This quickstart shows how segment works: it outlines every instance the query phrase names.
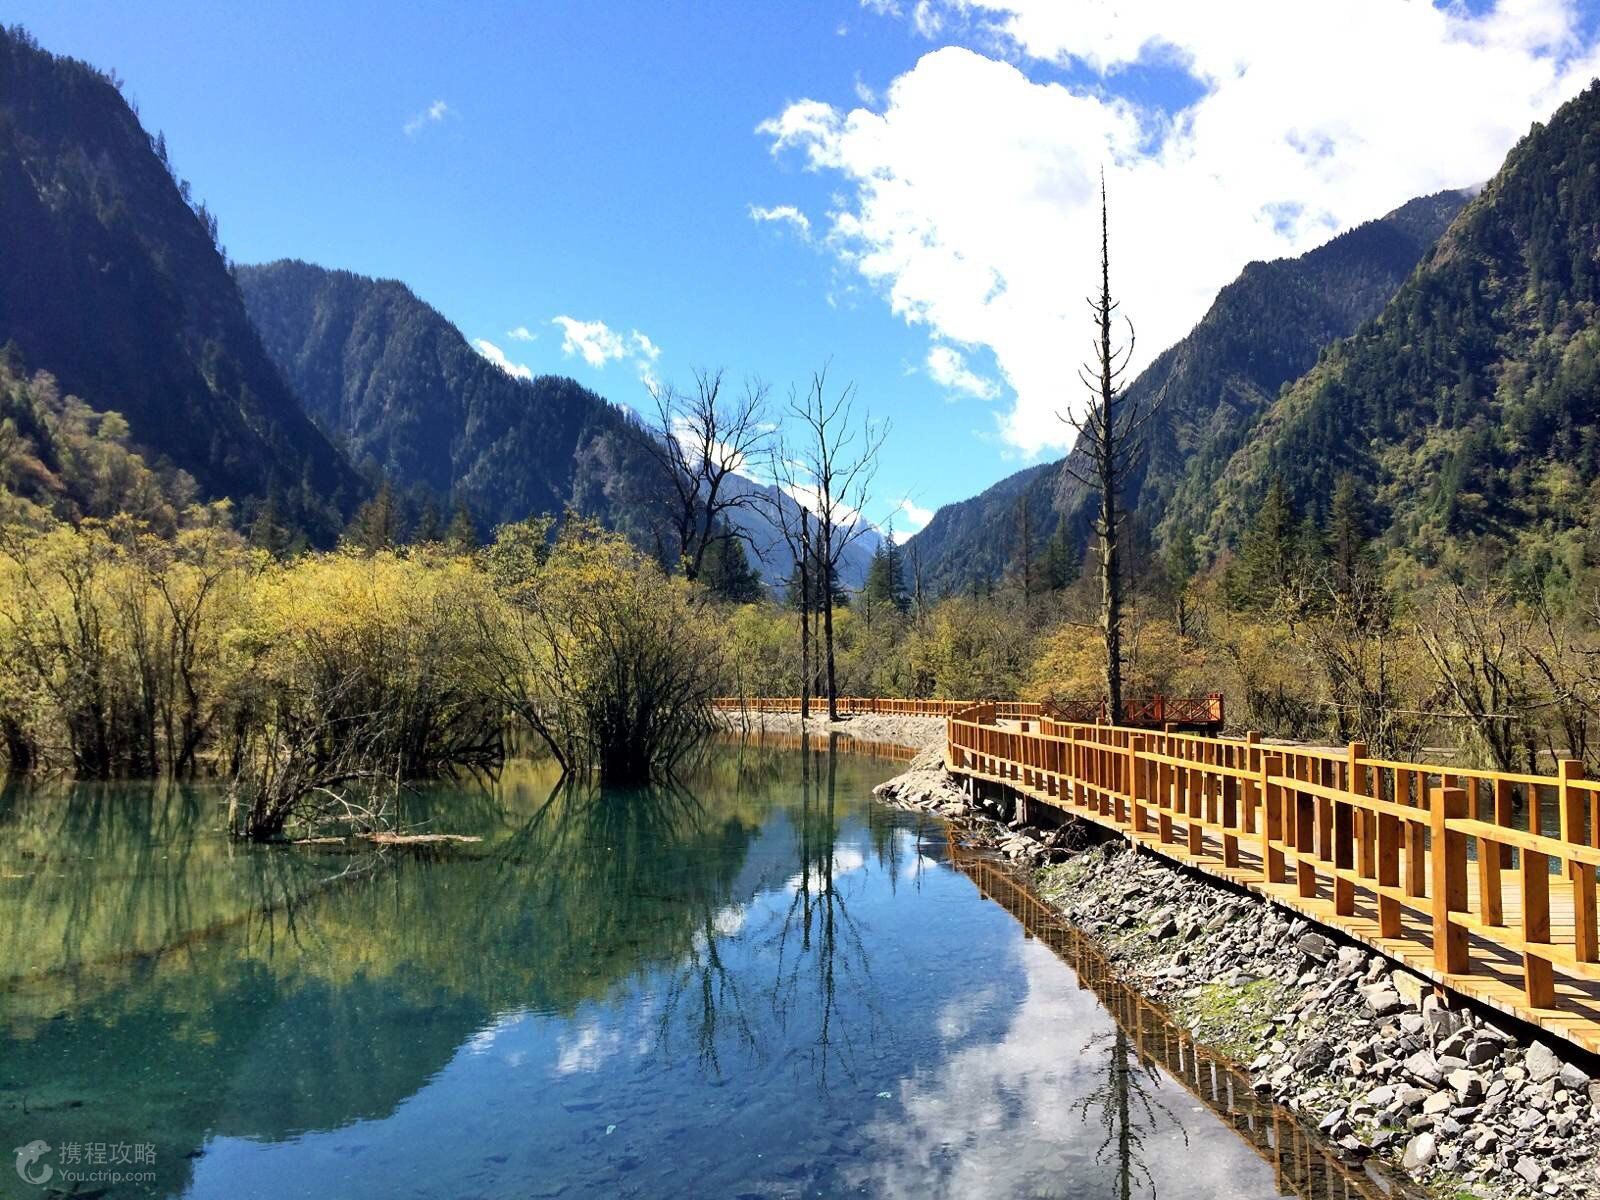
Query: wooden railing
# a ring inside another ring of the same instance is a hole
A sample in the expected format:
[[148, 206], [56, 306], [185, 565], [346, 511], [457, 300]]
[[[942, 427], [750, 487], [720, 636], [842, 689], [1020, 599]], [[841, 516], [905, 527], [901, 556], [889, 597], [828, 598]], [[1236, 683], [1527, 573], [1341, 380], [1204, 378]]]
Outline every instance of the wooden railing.
[[[977, 702], [971, 700], [903, 699], [841, 696], [836, 699], [840, 715], [902, 715], [946, 717], [972, 708]], [[802, 703], [799, 697], [718, 697], [713, 700], [713, 707], [723, 710], [782, 713], [798, 713]], [[1029, 702], [997, 702], [997, 713], [1001, 719], [1039, 718], [1041, 705]], [[812, 714], [825, 714], [827, 710], [826, 698], [813, 696], [810, 701]]]
[[[1220, 692], [1198, 697], [1171, 697], [1159, 694], [1131, 699], [1124, 704], [1124, 724], [1130, 727], [1160, 729], [1170, 725], [1205, 729], [1209, 732], [1220, 732], [1225, 723], [1224, 697]], [[1108, 724], [1108, 707], [1105, 699], [1073, 699], [1053, 698], [1042, 703], [1044, 715], [1061, 722], [1085, 724]]]
[[1402, 957], [1448, 985], [1485, 998], [1600, 1051], [1600, 928], [1596, 916], [1596, 873], [1600, 866], [1600, 781], [1586, 780], [1580, 761], [1562, 761], [1554, 775], [1516, 774], [1377, 758], [1361, 744], [1324, 748], [1266, 744], [1253, 734], [1237, 739], [1043, 720], [1003, 724], [999, 706], [976, 703], [947, 720], [947, 762], [953, 770], [1007, 783], [1024, 797], [1079, 813], [1170, 856], [1246, 885]]

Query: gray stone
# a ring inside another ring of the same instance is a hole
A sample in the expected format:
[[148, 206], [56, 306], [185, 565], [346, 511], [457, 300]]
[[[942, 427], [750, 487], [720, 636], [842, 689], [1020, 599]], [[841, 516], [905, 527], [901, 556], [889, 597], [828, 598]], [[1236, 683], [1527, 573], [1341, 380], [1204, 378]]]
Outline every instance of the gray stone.
[[1431, 1087], [1436, 1087], [1443, 1081], [1443, 1073], [1433, 1056], [1428, 1051], [1418, 1051], [1404, 1060], [1403, 1069], [1414, 1078]]
[[1396, 1101], [1404, 1108], [1413, 1108], [1422, 1104], [1432, 1093], [1425, 1089], [1413, 1087], [1407, 1087], [1401, 1089], [1396, 1096]]
[[1452, 1071], [1447, 1075], [1446, 1080], [1454, 1093], [1464, 1103], [1471, 1104], [1481, 1100], [1485, 1093], [1484, 1083], [1482, 1077], [1471, 1071], [1463, 1069]]
[[1335, 950], [1334, 942], [1320, 933], [1308, 932], [1300, 937], [1297, 943], [1297, 947], [1302, 954], [1319, 962], [1326, 962], [1333, 954]]
[[1576, 1091], [1586, 1089], [1590, 1082], [1589, 1076], [1579, 1068], [1569, 1063], [1563, 1065], [1558, 1076], [1558, 1081], [1561, 1085], [1569, 1090]]
[[1452, 1039], [1462, 1028], [1463, 1020], [1458, 1014], [1445, 1009], [1435, 1007], [1423, 1012], [1424, 1027], [1438, 1040]]
[[1437, 1145], [1433, 1134], [1423, 1131], [1409, 1141], [1405, 1149], [1402, 1160], [1402, 1167], [1412, 1173], [1419, 1171], [1432, 1162], [1437, 1153]]
[[1454, 1098], [1448, 1091], [1441, 1091], [1430, 1095], [1423, 1105], [1423, 1114], [1431, 1116], [1437, 1116], [1450, 1110], [1454, 1105]]
[[1545, 1115], [1532, 1107], [1519, 1110], [1512, 1118], [1511, 1122], [1514, 1127], [1525, 1132], [1542, 1127], [1546, 1121]]
[[1469, 1066], [1479, 1066], [1489, 1063], [1499, 1052], [1499, 1046], [1494, 1042], [1488, 1039], [1479, 1039], [1468, 1042], [1461, 1055]]
[[1524, 1155], [1517, 1160], [1514, 1170], [1529, 1186], [1537, 1186], [1544, 1173], [1544, 1168], [1531, 1156]]
[[1366, 986], [1360, 989], [1360, 995], [1368, 1010], [1379, 1016], [1386, 1015], [1400, 1008], [1402, 1003], [1398, 992], [1386, 982]]
[[1557, 1056], [1543, 1043], [1535, 1042], [1529, 1047], [1524, 1062], [1529, 1077], [1533, 1082], [1538, 1083], [1556, 1077], [1561, 1071], [1563, 1065]]

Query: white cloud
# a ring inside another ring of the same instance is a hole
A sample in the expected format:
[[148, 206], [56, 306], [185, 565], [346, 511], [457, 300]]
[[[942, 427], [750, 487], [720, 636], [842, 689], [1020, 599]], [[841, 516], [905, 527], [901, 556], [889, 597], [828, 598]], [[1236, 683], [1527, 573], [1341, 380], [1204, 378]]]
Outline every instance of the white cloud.
[[[999, 419], [1002, 438], [1027, 455], [1066, 447], [1071, 437], [1055, 413], [1080, 401], [1074, 369], [1089, 347], [1085, 297], [1097, 275], [1099, 169], [1105, 165], [1110, 193], [1113, 288], [1138, 330], [1139, 365], [1187, 332], [1218, 292], [1250, 260], [1298, 254], [1415, 196], [1489, 178], [1517, 138], [1590, 80], [1600, 57], [1580, 36], [1573, 0], [1505, 0], [1488, 12], [1395, 0], [1350, 0], [1331, 8], [1272, 0], [1246, 0], [1223, 8], [1184, 0], [950, 0], [923, 20], [961, 26], [997, 57], [954, 46], [933, 50], [888, 87], [882, 112], [801, 99], [759, 126], [774, 154], [799, 153], [806, 169], [837, 176], [843, 190], [822, 236], [849, 268], [881, 291], [894, 313], [953, 344], [987, 347], [1016, 398]], [[1201, 97], [1181, 112], [1168, 113], [1119, 97], [1120, 72], [1134, 63], [1190, 74]], [[1036, 81], [1025, 72], [1041, 60], [1097, 74], [1088, 87]], [[916, 9], [871, 2], [865, 6], [916, 21]]]
[[804, 238], [809, 238], [811, 230], [811, 223], [808, 217], [795, 206], [786, 204], [768, 207], [751, 204], [749, 208], [749, 216], [757, 222], [787, 224], [791, 226]]
[[506, 336], [514, 341], [529, 342], [536, 340], [539, 335], [524, 325], [520, 325], [508, 331]]
[[563, 329], [563, 354], [580, 356], [591, 367], [603, 369], [609, 361], [630, 361], [642, 382], [652, 387], [659, 383], [653, 367], [661, 355], [661, 349], [648, 336], [637, 330], [625, 335], [613, 329], [601, 320], [583, 321], [567, 316], [558, 316], [551, 322]]
[[511, 361], [499, 347], [486, 339], [474, 339], [473, 344], [480, 354], [508, 374], [518, 379], [531, 380], [534, 374], [530, 367]]
[[405, 134], [409, 137], [413, 137], [428, 125], [441, 123], [445, 118], [454, 114], [454, 110], [442, 99], [437, 99], [405, 123], [403, 127]]
[[971, 370], [961, 352], [947, 345], [936, 344], [930, 348], [926, 361], [927, 374], [943, 388], [981, 399], [993, 399], [1000, 393], [996, 382]]
[[897, 543], [903, 543], [916, 533], [925, 528], [934, 515], [934, 510], [916, 504], [911, 499], [907, 498], [902, 500], [889, 516], [894, 526], [894, 538]]
[[566, 355], [580, 355], [589, 366], [603, 368], [607, 362], [623, 358], [627, 351], [625, 340], [602, 321], [582, 321], [566, 316], [556, 316], [552, 323], [562, 328], [564, 335], [562, 349]]

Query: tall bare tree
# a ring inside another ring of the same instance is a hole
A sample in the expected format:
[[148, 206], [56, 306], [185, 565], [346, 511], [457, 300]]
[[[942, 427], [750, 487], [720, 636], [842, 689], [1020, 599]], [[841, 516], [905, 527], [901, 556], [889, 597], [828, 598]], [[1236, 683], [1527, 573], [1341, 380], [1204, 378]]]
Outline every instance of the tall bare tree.
[[788, 587], [798, 588], [798, 597], [791, 595], [788, 599], [797, 606], [800, 624], [800, 709], [802, 721], [809, 717], [812, 691], [811, 634], [811, 614], [813, 599], [811, 590], [812, 526], [809, 510], [791, 499], [783, 486], [786, 480], [792, 483], [793, 471], [785, 444], [781, 437], [773, 442], [768, 462], [768, 474], [779, 483], [765, 497], [765, 511], [771, 524], [777, 529], [790, 553], [794, 566]]
[[1161, 396], [1147, 406], [1125, 396], [1126, 375], [1136, 346], [1133, 325], [1124, 315], [1130, 341], [1119, 347], [1112, 342], [1119, 304], [1112, 299], [1109, 277], [1108, 212], [1104, 177], [1102, 172], [1101, 275], [1099, 296], [1087, 299], [1096, 329], [1091, 361], [1080, 366], [1079, 379], [1092, 396], [1082, 415], [1069, 413], [1061, 417], [1078, 432], [1076, 446], [1062, 468], [1086, 488], [1097, 492], [1100, 500], [1094, 528], [1098, 538], [1101, 599], [1099, 622], [1104, 643], [1104, 685], [1109, 719], [1120, 724], [1123, 714], [1122, 681], [1123, 578], [1120, 557], [1120, 527], [1125, 515], [1120, 510], [1120, 492], [1145, 449], [1143, 430], [1160, 403]]
[[734, 518], [739, 511], [754, 509], [761, 501], [753, 489], [741, 487], [731, 477], [763, 454], [772, 431], [765, 412], [769, 388], [758, 379], [747, 379], [736, 396], [725, 389], [723, 370], [697, 369], [692, 393], [680, 392], [669, 383], [650, 387], [655, 413], [644, 442], [668, 481], [668, 517], [685, 577], [693, 581], [699, 576], [708, 548], [718, 541], [740, 536]]
[[826, 367], [815, 373], [805, 391], [792, 389], [787, 413], [797, 430], [792, 452], [775, 455], [775, 471], [781, 490], [809, 510], [813, 519], [812, 559], [815, 563], [816, 601], [822, 624], [825, 683], [830, 721], [838, 717], [833, 620], [836, 576], [848, 547], [872, 529], [861, 514], [868, 504], [880, 450], [887, 433], [887, 423], [875, 424], [867, 414], [855, 420], [855, 384], [847, 384], [830, 393]]

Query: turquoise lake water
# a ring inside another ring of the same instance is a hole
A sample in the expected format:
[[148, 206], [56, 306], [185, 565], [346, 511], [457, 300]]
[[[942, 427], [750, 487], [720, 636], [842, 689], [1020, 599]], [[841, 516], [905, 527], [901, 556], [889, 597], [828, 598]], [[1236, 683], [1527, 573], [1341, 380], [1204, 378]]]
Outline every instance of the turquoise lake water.
[[1064, 958], [954, 866], [943, 825], [871, 802], [870, 786], [897, 771], [893, 763], [849, 754], [750, 746], [718, 748], [676, 788], [621, 792], [556, 784], [543, 767], [514, 763], [495, 784], [434, 787], [407, 801], [404, 817], [430, 831], [479, 835], [478, 844], [390, 851], [240, 846], [224, 837], [217, 791], [136, 785], [7, 788], [0, 797], [0, 1151], [23, 1153], [0, 1167], [0, 1197], [171, 1195], [215, 1198], [1009, 1196], [1213, 1198], [1291, 1195], [1283, 1172], [1209, 1099], [1148, 1057]]

